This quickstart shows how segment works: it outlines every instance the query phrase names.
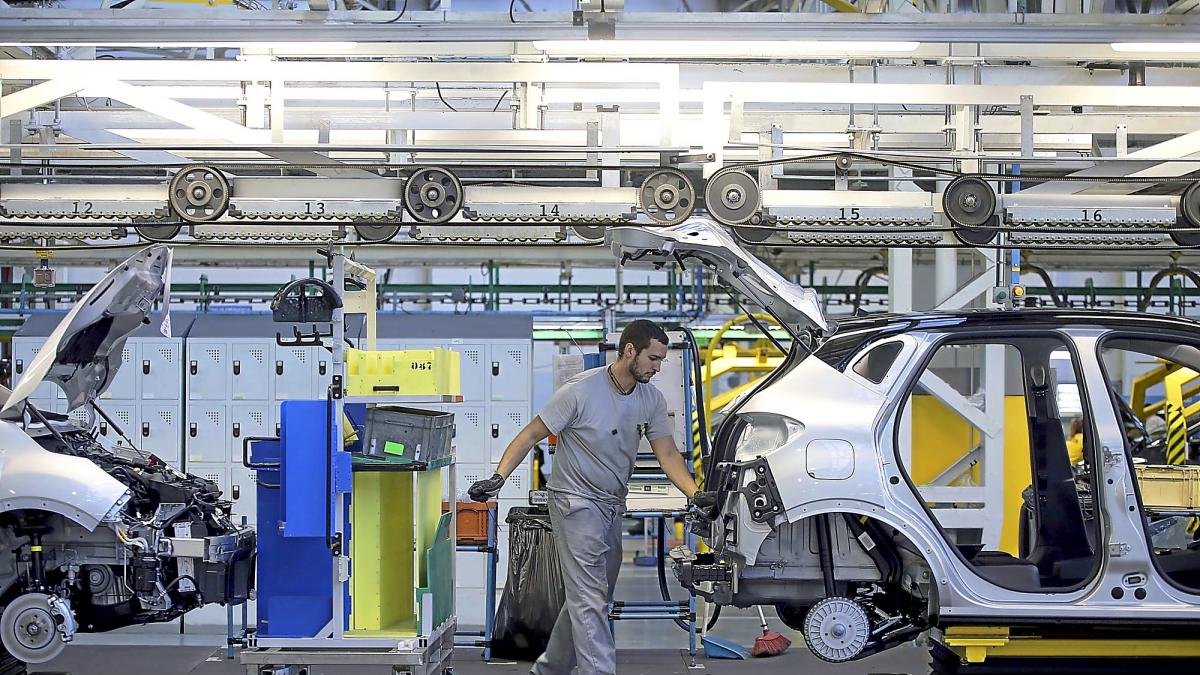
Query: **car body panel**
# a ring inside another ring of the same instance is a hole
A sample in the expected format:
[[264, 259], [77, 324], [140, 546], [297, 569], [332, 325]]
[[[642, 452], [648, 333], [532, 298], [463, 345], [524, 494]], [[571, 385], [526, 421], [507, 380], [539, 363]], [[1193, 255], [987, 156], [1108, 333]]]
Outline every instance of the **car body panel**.
[[723, 227], [709, 220], [697, 218], [680, 225], [659, 228], [627, 227], [610, 228], [607, 235], [609, 244], [618, 258], [660, 264], [677, 256], [697, 259], [716, 270], [726, 283], [778, 317], [794, 333], [815, 329], [821, 333], [832, 333], [835, 327], [828, 323], [815, 291], [790, 282], [765, 263], [745, 251]]
[[54, 512], [72, 520], [91, 531], [114, 514], [129, 498], [129, 489], [88, 459], [59, 455], [48, 451], [36, 442], [18, 425], [12, 422], [0, 420], [0, 511], [19, 509], [36, 509]]
[[69, 411], [99, 397], [111, 383], [122, 362], [121, 353], [127, 337], [147, 321], [156, 299], [162, 293], [170, 266], [171, 252], [167, 246], [155, 245], [141, 250], [106, 274], [67, 314], [47, 339], [9, 396], [0, 412], [10, 410], [27, 399], [44, 380], [56, 383], [65, 392]]

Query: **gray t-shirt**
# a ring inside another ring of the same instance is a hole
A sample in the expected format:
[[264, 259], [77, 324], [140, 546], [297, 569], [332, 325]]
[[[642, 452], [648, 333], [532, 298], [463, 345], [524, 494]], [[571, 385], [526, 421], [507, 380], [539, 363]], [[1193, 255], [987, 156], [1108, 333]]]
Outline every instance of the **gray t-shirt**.
[[539, 413], [541, 419], [558, 440], [548, 490], [611, 503], [623, 503], [628, 490], [627, 485], [633, 472], [640, 439], [643, 435], [650, 441], [672, 435], [665, 398], [658, 389], [648, 384], [638, 383], [631, 394], [621, 395], [611, 383], [606, 367], [589, 369], [573, 377], [557, 390]]

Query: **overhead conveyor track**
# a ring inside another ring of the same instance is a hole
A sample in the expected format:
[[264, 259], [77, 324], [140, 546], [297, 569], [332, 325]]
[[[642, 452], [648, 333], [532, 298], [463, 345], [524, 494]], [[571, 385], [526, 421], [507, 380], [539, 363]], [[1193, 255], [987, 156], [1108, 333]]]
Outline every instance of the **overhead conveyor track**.
[[[1186, 177], [1127, 177], [1114, 168], [1114, 177], [1080, 176], [1028, 177], [1004, 170], [1008, 163], [989, 161], [997, 170], [976, 173], [957, 170], [962, 158], [834, 151], [729, 165], [703, 179], [699, 166], [712, 157], [678, 148], [503, 147], [477, 149], [529, 160], [415, 165], [358, 159], [335, 162], [339, 168], [357, 170], [357, 177], [333, 177], [316, 173], [331, 164], [231, 161], [215, 161], [182, 166], [99, 163], [74, 158], [0, 164], [16, 174], [0, 181], [0, 240], [8, 243], [47, 239], [103, 242], [135, 235], [144, 240], [215, 242], [357, 241], [362, 243], [472, 241], [527, 243], [602, 240], [604, 226], [627, 224], [672, 225], [701, 213], [731, 227], [744, 242], [786, 246], [880, 247], [1001, 246], [1026, 249], [1171, 250], [1200, 247], [1200, 181]], [[831, 181], [851, 166], [909, 170], [917, 181], [942, 181], [942, 192], [763, 188], [755, 175], [762, 167], [832, 169]], [[1122, 184], [1180, 194], [1003, 193], [1016, 180], [1024, 184], [1054, 181]], [[607, 164], [569, 161], [590, 152], [610, 158]], [[338, 151], [386, 154], [393, 149], [338, 147]]]

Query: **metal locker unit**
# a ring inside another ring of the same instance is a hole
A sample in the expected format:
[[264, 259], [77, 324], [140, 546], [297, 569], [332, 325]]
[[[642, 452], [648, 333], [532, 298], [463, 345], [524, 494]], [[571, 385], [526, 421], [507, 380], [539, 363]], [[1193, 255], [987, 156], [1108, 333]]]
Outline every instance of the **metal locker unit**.
[[264, 401], [270, 399], [269, 359], [270, 353], [269, 344], [234, 341], [230, 349], [230, 361], [229, 368], [231, 388], [229, 398], [234, 401]]
[[229, 388], [228, 363], [230, 359], [228, 341], [189, 338], [186, 343], [186, 364], [185, 374], [187, 385], [187, 400], [192, 401], [204, 400], [223, 401], [229, 399]]
[[100, 397], [101, 401], [108, 400], [128, 401], [136, 399], [138, 383], [134, 363], [138, 350], [137, 342], [138, 338], [130, 338], [123, 347], [121, 356], [122, 364], [108, 388]]
[[[54, 312], [34, 314], [26, 318], [21, 327], [14, 332], [12, 339], [12, 372], [10, 388], [18, 383], [29, 367], [50, 334], [64, 315], [63, 313]], [[52, 383], [42, 382], [29, 398], [37, 406], [41, 402], [40, 408], [52, 409], [45, 405], [63, 395], [60, 388]]]
[[459, 600], [455, 611], [460, 625], [476, 626], [484, 624], [484, 606], [483, 597], [487, 568], [487, 556], [479, 554], [466, 554], [460, 553], [455, 556], [456, 593]]
[[139, 406], [133, 403], [117, 403], [101, 402], [100, 406], [120, 429], [115, 429], [106, 421], [97, 415], [94, 425], [100, 436], [109, 440], [115, 444], [119, 442], [124, 446], [130, 443], [121, 437], [121, 433], [137, 444], [138, 424], [138, 410]]
[[[141, 326], [127, 339], [122, 352], [122, 364], [100, 400], [107, 411], [115, 405], [131, 404], [143, 400], [168, 401], [181, 399], [181, 355], [182, 336], [191, 324], [195, 315], [185, 312], [172, 312], [172, 320], [174, 335], [168, 339], [159, 332], [161, 314], [154, 314], [150, 324]], [[65, 316], [66, 312], [49, 312], [30, 315], [13, 337], [13, 361], [14, 379], [18, 380], [46, 340]], [[50, 383], [42, 383], [31, 397], [33, 402], [66, 401], [58, 387]], [[127, 431], [132, 434], [137, 431], [131, 428]]]
[[[130, 404], [106, 404], [102, 402], [100, 407], [116, 424], [119, 429], [114, 427], [99, 414], [95, 414], [90, 406], [82, 406], [66, 414], [70, 419], [88, 427], [96, 433], [100, 438], [108, 440], [110, 443], [128, 446], [130, 442], [122, 438], [119, 432], [123, 432], [130, 440], [134, 439], [137, 427], [137, 406]], [[66, 404], [56, 405], [56, 411], [66, 413]]]
[[223, 403], [202, 403], [189, 402], [186, 406], [186, 413], [184, 445], [187, 466], [190, 471], [193, 463], [226, 463], [230, 461], [230, 428], [227, 406]]
[[498, 462], [507, 446], [522, 428], [530, 422], [530, 406], [527, 402], [522, 404], [494, 404], [490, 407], [489, 416], [485, 423], [485, 434], [489, 449], [489, 460], [493, 465]]
[[235, 466], [241, 466], [243, 443], [244, 439], [248, 437], [269, 437], [277, 435], [273, 422], [270, 405], [235, 404], [230, 406], [229, 424], [230, 452], [229, 461]]
[[180, 400], [182, 396], [182, 383], [183, 357], [182, 342], [177, 338], [159, 338], [138, 339], [138, 355], [134, 375], [138, 382], [140, 398], [144, 401], [157, 401]]
[[193, 322], [186, 338], [186, 370], [188, 401], [210, 400], [216, 402], [252, 401], [267, 402], [272, 399], [271, 387], [273, 379], [271, 372], [275, 333], [291, 334], [290, 329], [263, 315], [201, 314]]
[[527, 500], [529, 491], [532, 489], [531, 480], [531, 469], [528, 461], [516, 469], [508, 478], [502, 488], [498, 496], [502, 499]]
[[278, 401], [299, 399], [299, 400], [315, 399], [317, 359], [325, 353], [323, 349], [314, 347], [288, 347], [273, 345], [271, 365], [271, 376], [274, 386], [273, 400]]
[[460, 353], [460, 370], [462, 381], [462, 392], [465, 402], [482, 402], [487, 401], [487, 345], [483, 343], [465, 342], [455, 339], [443, 346]]
[[490, 460], [490, 446], [485, 428], [487, 417], [487, 407], [475, 405], [450, 405], [445, 408], [454, 415], [454, 443], [456, 450], [456, 457], [459, 463], [484, 463]]
[[529, 341], [524, 342], [494, 343], [489, 345], [488, 353], [487, 372], [489, 385], [489, 399], [494, 402], [506, 402], [529, 401], [531, 397], [531, 345]]
[[[257, 508], [256, 491], [258, 487], [255, 471], [244, 467], [236, 463], [229, 471], [229, 483], [230, 489], [226, 496], [232, 503], [232, 512], [236, 523], [240, 523], [242, 517], [246, 517], [246, 522], [251, 525], [256, 524]], [[263, 484], [263, 489], [275, 489], [271, 486]]]
[[134, 441], [140, 443], [139, 448], [146, 452], [151, 452], [176, 468], [181, 468], [183, 437], [182, 433], [183, 409], [180, 402], [172, 403], [142, 403], [139, 410], [137, 434], [130, 434]]
[[332, 381], [333, 374], [332, 370], [331, 355], [324, 350], [315, 351], [316, 369], [316, 383], [314, 391], [314, 398], [325, 398]]

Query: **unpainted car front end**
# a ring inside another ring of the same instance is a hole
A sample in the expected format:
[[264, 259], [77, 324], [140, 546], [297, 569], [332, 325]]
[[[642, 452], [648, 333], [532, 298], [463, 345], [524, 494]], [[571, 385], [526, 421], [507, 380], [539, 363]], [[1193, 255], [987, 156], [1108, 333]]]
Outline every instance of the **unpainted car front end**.
[[11, 392], [0, 388], [5, 402], [0, 417], [0, 547], [11, 553], [0, 557], [0, 640], [11, 655], [26, 663], [42, 663], [56, 656], [77, 632], [96, 632], [172, 619], [207, 603], [239, 603], [251, 597], [255, 531], [232, 523], [229, 504], [213, 483], [177, 470], [149, 452], [110, 443], [85, 424], [37, 408], [27, 397], [43, 381], [55, 382], [64, 392], [71, 408], [92, 405], [94, 414], [104, 414], [96, 401], [114, 377], [127, 336], [146, 322], [169, 277], [170, 250], [152, 245], [113, 269], [68, 313]]

